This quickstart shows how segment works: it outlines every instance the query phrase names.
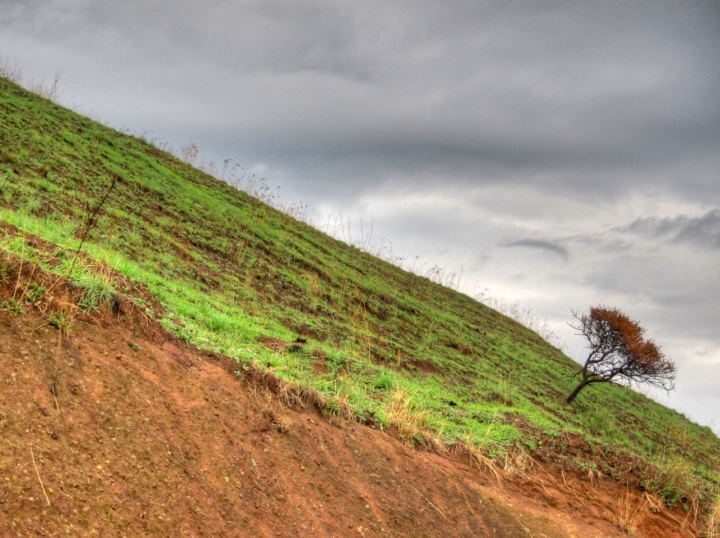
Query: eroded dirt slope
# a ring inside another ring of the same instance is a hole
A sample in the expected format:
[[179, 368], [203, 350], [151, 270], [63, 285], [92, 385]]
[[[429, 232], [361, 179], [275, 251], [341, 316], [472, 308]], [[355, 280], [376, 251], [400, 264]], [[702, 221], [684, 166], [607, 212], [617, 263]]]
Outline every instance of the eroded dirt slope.
[[[249, 373], [236, 374], [234, 361], [192, 349], [163, 331], [127, 301], [98, 314], [78, 315], [68, 336], [48, 324], [49, 312], [63, 301], [71, 301], [73, 290], [62, 285], [54, 287], [55, 303], [25, 307], [25, 314], [0, 310], [0, 536], [183, 536], [374, 537], [378, 536], [437, 537], [606, 537], [623, 535], [612, 523], [624, 488], [607, 477], [592, 485], [586, 477], [558, 474], [538, 466], [530, 479], [498, 482], [463, 455], [441, 456], [408, 448], [389, 434], [360, 424], [331, 424], [309, 405], [287, 408]], [[679, 528], [680, 513], [646, 514], [641, 529], [647, 537], [692, 536]], [[3, 291], [3, 300], [17, 293], [10, 278]]]

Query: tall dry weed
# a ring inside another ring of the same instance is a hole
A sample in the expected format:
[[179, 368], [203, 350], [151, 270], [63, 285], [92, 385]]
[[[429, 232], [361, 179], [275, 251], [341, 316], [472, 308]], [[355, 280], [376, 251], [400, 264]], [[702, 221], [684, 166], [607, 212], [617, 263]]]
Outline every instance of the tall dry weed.
[[29, 91], [37, 95], [54, 103], [58, 103], [60, 95], [58, 84], [59, 80], [59, 75], [57, 71], [52, 82], [48, 84], [44, 81], [31, 83], [26, 87]]
[[716, 500], [713, 506], [710, 511], [708, 519], [707, 528], [705, 535], [706, 538], [720, 538], [720, 497], [716, 499]]
[[628, 490], [619, 499], [614, 523], [619, 528], [628, 534], [633, 536], [637, 535], [640, 524], [647, 513], [647, 499], [644, 498], [633, 500], [629, 492]]
[[425, 423], [427, 418], [427, 413], [415, 409], [412, 399], [408, 393], [402, 389], [396, 389], [392, 394], [385, 410], [385, 416], [388, 422], [397, 427], [400, 438], [407, 442], [413, 442], [423, 438], [426, 431]]
[[22, 79], [22, 75], [21, 71], [18, 67], [16, 62], [11, 63], [9, 59], [5, 57], [0, 57], [0, 77], [5, 78], [12, 82], [16, 84], [21, 84]]
[[525, 477], [531, 472], [534, 466], [534, 461], [531, 455], [522, 447], [518, 447], [506, 453], [504, 458], [503, 471], [507, 476], [519, 475]]
[[469, 437], [463, 440], [463, 446], [474, 463], [481, 469], [488, 471], [496, 480], [500, 488], [502, 488], [502, 472], [494, 460], [485, 454], [482, 450], [480, 446]]

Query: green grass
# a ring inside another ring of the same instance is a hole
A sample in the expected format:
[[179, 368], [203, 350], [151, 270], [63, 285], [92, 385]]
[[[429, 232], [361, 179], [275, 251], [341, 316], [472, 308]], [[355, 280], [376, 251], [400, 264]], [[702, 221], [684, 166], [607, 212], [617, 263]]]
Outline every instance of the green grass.
[[[328, 397], [328, 412], [340, 413], [346, 406], [359, 418], [373, 417], [386, 426], [401, 412], [450, 443], [470, 439], [493, 456], [520, 444], [534, 450], [552, 443], [560, 455], [568, 434], [580, 434], [590, 443], [596, 459], [609, 451], [623, 450], [648, 462], [676, 469], [683, 460], [707, 491], [716, 490], [720, 481], [720, 440], [709, 430], [629, 389], [607, 384], [585, 390], [572, 406], [564, 404], [577, 365], [530, 330], [470, 298], [398, 268], [336, 240], [195, 169], [138, 138], [124, 135], [29, 93], [0, 78], [0, 220], [61, 247], [62, 265], [52, 264], [24, 238], [0, 230], [0, 246], [61, 273], [68, 270], [85, 223], [115, 178], [119, 178], [83, 247], [93, 258], [146, 285], [166, 309], [160, 323], [188, 342], [232, 356], [240, 363], [252, 363], [300, 386], [313, 388]], [[87, 291], [87, 307], [93, 308], [116, 293], [111, 284], [82, 264], [70, 276]], [[290, 344], [301, 336], [308, 342], [273, 350], [262, 343], [271, 337]]]
[[[110, 303], [115, 299], [116, 293], [116, 286], [113, 279], [113, 275], [108, 272], [98, 271], [84, 271], [80, 276], [75, 279], [76, 284], [83, 290], [83, 295], [79, 303], [80, 308], [86, 311], [98, 310], [102, 306]], [[72, 270], [72, 266], [68, 269]]]

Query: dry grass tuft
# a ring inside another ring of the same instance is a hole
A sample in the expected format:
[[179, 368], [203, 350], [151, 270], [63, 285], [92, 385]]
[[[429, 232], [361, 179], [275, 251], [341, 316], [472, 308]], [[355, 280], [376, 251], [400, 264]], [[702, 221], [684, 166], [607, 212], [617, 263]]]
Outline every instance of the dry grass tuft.
[[660, 495], [655, 492], [651, 491], [647, 491], [643, 494], [643, 498], [645, 499], [647, 511], [653, 513], [658, 513], [662, 511], [666, 506], [664, 500]]
[[281, 433], [288, 433], [293, 425], [293, 421], [288, 417], [284, 415], [273, 414], [270, 424], [272, 428]]
[[449, 447], [443, 438], [441, 432], [436, 432], [427, 426], [427, 413], [415, 408], [413, 400], [404, 389], [396, 389], [392, 394], [385, 410], [385, 416], [388, 422], [397, 428], [400, 438], [409, 445], [421, 444], [430, 451], [443, 456], [449, 452]]
[[323, 414], [331, 420], [331, 422], [346, 420], [355, 420], [355, 416], [352, 410], [348, 395], [341, 395], [339, 396], [335, 396], [325, 399], [325, 403], [322, 408]]
[[268, 428], [284, 434], [289, 432], [294, 423], [290, 417], [282, 413], [282, 405], [278, 402], [277, 398], [265, 390], [260, 399], [255, 392], [255, 398], [257, 402], [261, 407], [262, 416], [268, 420]]
[[479, 468], [488, 470], [496, 479], [500, 488], [502, 488], [502, 472], [493, 459], [485, 455], [477, 444], [470, 439], [463, 440], [463, 446], [472, 460]]
[[323, 409], [327, 404], [327, 399], [324, 395], [317, 391], [313, 389], [308, 388], [304, 388], [301, 392], [301, 396], [305, 402], [312, 407], [314, 407], [317, 409]]
[[639, 526], [648, 511], [648, 502], [647, 498], [638, 499], [637, 501], [633, 501], [629, 492], [627, 490], [624, 495], [618, 500], [618, 509], [616, 513], [614, 522], [617, 527], [630, 535], [637, 536]]
[[697, 494], [703, 488], [694, 474], [692, 463], [681, 457], [675, 457], [663, 461], [659, 463], [655, 478], [653, 484], [656, 490], [663, 498], [666, 505], [671, 508], [677, 503], [682, 501], [693, 502], [698, 500]]
[[16, 84], [21, 84], [22, 80], [22, 75], [21, 71], [18, 67], [16, 62], [10, 63], [10, 60], [6, 57], [0, 57], [0, 76], [7, 79]]
[[296, 382], [280, 382], [277, 387], [276, 394], [283, 403], [289, 407], [293, 407], [297, 406], [301, 407], [305, 407], [305, 402], [303, 396], [303, 389]]
[[425, 444], [428, 450], [435, 453], [439, 455], [444, 455], [448, 453], [449, 449], [447, 444], [439, 434], [431, 434], [429, 431], [425, 436]]
[[713, 506], [710, 511], [708, 519], [707, 528], [705, 535], [706, 538], [720, 538], [720, 497], [715, 502]]
[[503, 467], [503, 471], [507, 476], [520, 475], [526, 478], [528, 473], [532, 470], [534, 466], [534, 461], [531, 455], [522, 447], [518, 447], [510, 452], [506, 453]]
[[425, 426], [425, 422], [427, 417], [425, 412], [415, 410], [413, 405], [412, 398], [402, 389], [397, 389], [393, 393], [385, 410], [385, 414], [388, 422], [396, 426], [401, 439], [407, 442], [411, 442], [421, 439], [427, 439], [428, 430]]

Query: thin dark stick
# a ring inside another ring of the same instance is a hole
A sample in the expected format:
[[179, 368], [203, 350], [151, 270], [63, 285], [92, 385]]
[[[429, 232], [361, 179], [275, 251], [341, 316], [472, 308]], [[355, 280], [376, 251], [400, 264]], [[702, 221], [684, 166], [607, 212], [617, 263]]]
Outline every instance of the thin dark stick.
[[90, 216], [87, 222], [79, 245], [75, 253], [73, 260], [69, 269], [67, 275], [70, 276], [80, 252], [86, 240], [98, 214], [115, 185], [120, 178], [116, 175], [97, 206]]

